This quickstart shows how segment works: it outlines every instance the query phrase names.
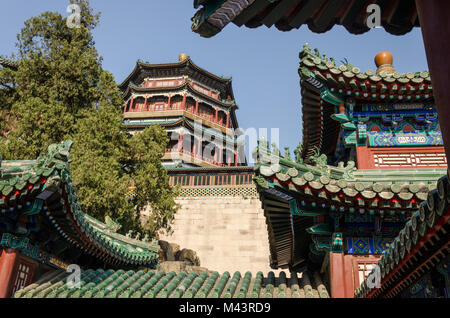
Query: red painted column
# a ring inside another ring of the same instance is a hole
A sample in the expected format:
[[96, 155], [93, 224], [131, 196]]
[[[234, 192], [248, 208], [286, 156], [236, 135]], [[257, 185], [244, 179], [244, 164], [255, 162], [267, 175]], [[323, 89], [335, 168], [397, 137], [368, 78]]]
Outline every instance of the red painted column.
[[171, 109], [171, 96], [169, 96], [168, 99], [167, 109]]
[[344, 253], [336, 253], [330, 252], [329, 256], [330, 276], [330, 280], [331, 298], [345, 298], [345, 282], [344, 278], [345, 274], [344, 269]]
[[375, 168], [374, 165], [374, 159], [369, 150], [367, 146], [357, 146], [356, 148], [357, 168], [360, 169], [371, 169]]
[[230, 115], [228, 112], [226, 122], [226, 128], [230, 128]]
[[134, 98], [132, 95], [130, 103], [130, 109], [128, 110], [133, 111], [133, 108]]
[[360, 273], [353, 273], [353, 256], [351, 255], [344, 255], [344, 270], [345, 290], [345, 298], [354, 298], [354, 293], [355, 289], [354, 282], [354, 275], [358, 275]]
[[186, 109], [186, 98], [187, 98], [186, 94], [184, 94], [182, 102], [181, 109], [184, 110]]
[[450, 36], [450, 20], [448, 16], [450, 11], [450, 1], [446, 0], [416, 0], [416, 5], [422, 31], [429, 69], [430, 69], [434, 97], [440, 124], [447, 158], [450, 158], [450, 91], [448, 88], [450, 84], [450, 63], [449, 59], [450, 53], [450, 42], [447, 40]]
[[195, 113], [198, 117], [199, 114], [199, 102], [200, 101], [196, 100]]
[[7, 298], [11, 296], [9, 294], [11, 287], [13, 277], [12, 276], [13, 272], [17, 259], [18, 255], [18, 251], [10, 248], [2, 250], [0, 258], [0, 298]]
[[215, 123], [218, 123], [218, 109], [216, 109], [215, 116]]
[[236, 151], [235, 156], [234, 166], [238, 166], [238, 154]]

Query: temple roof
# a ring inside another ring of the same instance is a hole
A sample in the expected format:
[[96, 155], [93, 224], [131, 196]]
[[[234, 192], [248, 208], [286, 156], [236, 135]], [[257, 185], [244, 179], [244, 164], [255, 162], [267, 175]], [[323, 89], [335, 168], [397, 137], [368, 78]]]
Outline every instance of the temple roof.
[[429, 71], [403, 73], [382, 71], [377, 73], [372, 70], [363, 71], [349, 63], [338, 66], [334, 59], [320, 54], [317, 49], [312, 50], [306, 43], [299, 55], [300, 59], [299, 70], [302, 100], [303, 124], [303, 156], [306, 157], [312, 154], [314, 147], [318, 147], [321, 152], [328, 155], [334, 153], [341, 126], [347, 123], [349, 119], [335, 116], [337, 108], [347, 102], [363, 104], [392, 104], [401, 103], [405, 104], [424, 103], [429, 103], [433, 101], [433, 93]]
[[[380, 270], [381, 280], [379, 288], [371, 287], [367, 278], [355, 292], [355, 296], [360, 298], [369, 297], [394, 297], [420, 277], [431, 268], [435, 267], [449, 255], [450, 235], [450, 211], [449, 207], [450, 195], [450, 185], [447, 175], [438, 180], [437, 189], [429, 192], [427, 201], [421, 204], [419, 210], [415, 212], [411, 218], [393, 241], [389, 248], [378, 262]], [[371, 274], [376, 273], [374, 268]]]
[[80, 290], [76, 288], [70, 289], [66, 283], [69, 274], [62, 271], [57, 271], [47, 274], [35, 283], [16, 292], [13, 298], [330, 298], [329, 294], [318, 273], [310, 273], [304, 272], [299, 279], [297, 273], [292, 273], [288, 279], [283, 271], [277, 278], [272, 271], [266, 278], [260, 271], [254, 278], [250, 272], [243, 274], [236, 272], [231, 276], [228, 271], [221, 275], [217, 272], [182, 272], [178, 273], [172, 272], [166, 273], [162, 271], [146, 271], [100, 270], [87, 270], [82, 273]]
[[233, 101], [234, 97], [232, 86], [232, 78], [225, 78], [217, 76], [199, 67], [190, 60], [189, 56], [185, 59], [181, 60], [177, 63], [155, 64], [151, 64], [138, 61], [133, 71], [119, 86], [119, 87], [124, 93], [130, 85], [138, 86], [146, 77], [155, 78], [165, 78], [172, 77], [187, 76], [213, 89], [217, 89], [220, 93], [222, 100], [228, 100], [228, 95]]
[[298, 161], [281, 157], [274, 152], [268, 152], [267, 148], [259, 147], [259, 158], [255, 168], [256, 174], [262, 176], [264, 180], [259, 179], [259, 186], [267, 188], [272, 187], [283, 189], [287, 192], [305, 195], [333, 206], [337, 209], [341, 207], [348, 209], [352, 207], [366, 211], [393, 210], [399, 212], [416, 208], [419, 202], [426, 200], [429, 191], [437, 188], [434, 181], [446, 173], [446, 169], [357, 169], [354, 162], [350, 161], [345, 166], [342, 162], [337, 166], [328, 165], [326, 156], [317, 154], [309, 157], [307, 163], [302, 160]]
[[[33, 215], [46, 219], [61, 238], [71, 245], [111, 265], [130, 266], [155, 266], [158, 260], [159, 246], [155, 240], [148, 242], [117, 234], [121, 226], [108, 218], [106, 224], [97, 220], [82, 212], [69, 169], [70, 157], [69, 152], [72, 145], [71, 140], [60, 144], [50, 146], [47, 153], [40, 156], [36, 161], [0, 161], [0, 213], [5, 217], [16, 214], [25, 215]], [[20, 237], [24, 233], [12, 233], [4, 219], [0, 224], [0, 228], [4, 234], [5, 245], [9, 239], [15, 239], [15, 235]]]
[[269, 28], [274, 25], [281, 31], [287, 31], [298, 28], [305, 24], [315, 33], [322, 33], [331, 29], [336, 25], [343, 25], [351, 34], [360, 34], [369, 31], [366, 21], [373, 10], [368, 10], [369, 4], [376, 4], [380, 7], [381, 19], [381, 26], [388, 32], [395, 35], [402, 35], [411, 31], [413, 27], [420, 27], [416, 6], [414, 0], [399, 0], [395, 1], [387, 0], [354, 1], [346, 0], [218, 0], [194, 0], [194, 7], [198, 10], [193, 18], [192, 30], [204, 37], [211, 37], [217, 34], [228, 24], [232, 22], [238, 26], [245, 25], [250, 28], [254, 28], [264, 25]]
[[272, 264], [273, 268], [289, 266], [304, 265], [308, 258], [310, 238], [308, 234], [318, 234], [331, 235], [331, 230], [313, 226], [313, 217], [332, 213], [381, 216], [396, 215], [408, 216], [414, 213], [422, 202], [428, 198], [430, 190], [436, 189], [435, 180], [446, 174], [446, 169], [409, 169], [357, 170], [353, 161], [335, 166], [328, 165], [326, 156], [318, 153], [304, 160], [300, 157], [301, 149], [296, 149], [295, 161], [288, 156], [282, 157], [278, 149], [271, 150], [261, 141], [254, 155], [257, 160], [254, 179], [260, 194], [267, 221]]
[[[432, 90], [430, 72], [424, 71], [402, 73], [396, 72], [394, 68], [391, 72], [385, 71], [377, 72], [370, 69], [364, 72], [360, 68], [356, 67], [349, 63], [337, 65], [335, 59], [320, 54], [318, 49], [312, 50], [306, 43], [299, 55], [300, 59], [299, 72], [301, 79], [306, 81], [311, 85], [320, 89], [324, 84], [337, 94], [343, 96], [353, 96], [356, 100], [371, 102], [384, 100], [390, 102], [402, 101], [403, 102], [411, 102], [416, 101], [420, 102], [428, 100], [432, 97]], [[319, 81], [320, 83], [315, 82], [314, 79]]]

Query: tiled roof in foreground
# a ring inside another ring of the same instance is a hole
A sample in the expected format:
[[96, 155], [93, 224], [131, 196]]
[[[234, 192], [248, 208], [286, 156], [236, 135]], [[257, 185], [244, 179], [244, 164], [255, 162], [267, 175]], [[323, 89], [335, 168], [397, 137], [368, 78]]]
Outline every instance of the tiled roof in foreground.
[[189, 273], [183, 272], [178, 273], [172, 272], [166, 273], [162, 271], [143, 271], [105, 270], [88, 270], [82, 273], [80, 288], [70, 289], [66, 283], [69, 274], [63, 271], [57, 271], [47, 274], [37, 282], [16, 292], [13, 298], [329, 298], [329, 294], [318, 273], [311, 274], [306, 272], [301, 274], [291, 273], [289, 279], [283, 271], [277, 278], [272, 271], [265, 278], [261, 272], [253, 276], [248, 272], [244, 274], [236, 271], [232, 276], [228, 271], [221, 275], [217, 272], [194, 272]]
[[106, 224], [84, 213], [78, 201], [77, 192], [70, 173], [70, 152], [73, 142], [69, 140], [60, 144], [50, 145], [47, 152], [42, 154], [37, 160], [29, 161], [0, 161], [0, 234], [4, 233], [1, 243], [3, 247], [11, 245], [16, 238], [13, 234], [13, 226], [8, 221], [9, 217], [15, 214], [33, 215], [48, 220], [59, 237], [70, 244], [112, 266], [142, 266], [155, 267], [158, 261], [159, 246], [156, 240], [134, 238], [122, 235], [117, 232], [120, 225], [111, 220]]

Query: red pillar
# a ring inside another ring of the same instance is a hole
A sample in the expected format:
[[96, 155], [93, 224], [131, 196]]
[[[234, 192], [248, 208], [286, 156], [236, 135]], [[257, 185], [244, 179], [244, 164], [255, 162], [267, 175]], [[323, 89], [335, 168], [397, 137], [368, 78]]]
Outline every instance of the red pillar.
[[184, 94], [182, 102], [181, 109], [184, 110], [186, 109], [186, 98], [187, 98], [186, 94]]
[[450, 158], [450, 91], [448, 88], [450, 84], [450, 63], [449, 59], [450, 53], [450, 42], [447, 40], [450, 36], [450, 20], [448, 17], [450, 10], [450, 1], [446, 0], [416, 0], [416, 5], [422, 31], [429, 69], [430, 70], [434, 97], [440, 124], [447, 158]]
[[168, 102], [167, 109], [171, 109], [171, 96], [168, 97]]
[[14, 269], [17, 259], [18, 255], [18, 251], [10, 248], [2, 250], [0, 258], [0, 298], [6, 298], [10, 297], [9, 293], [13, 284], [12, 277]]
[[230, 115], [228, 112], [226, 122], [226, 127], [229, 128], [230, 128]]
[[197, 115], [199, 115], [199, 102], [200, 101], [196, 100], [195, 113]]
[[238, 154], [236, 151], [235, 156], [234, 166], [238, 166]]
[[345, 292], [344, 269], [344, 253], [334, 253], [330, 252], [329, 256], [330, 276], [330, 280], [331, 298], [345, 298]]
[[218, 123], [218, 109], [216, 109], [215, 116], [215, 122]]
[[146, 111], [147, 109], [147, 97], [146, 95], [143, 106], [142, 107], [141, 111]]
[[355, 285], [354, 282], [354, 276], [359, 274], [353, 272], [353, 256], [351, 255], [345, 255], [344, 258], [344, 270], [345, 290], [345, 298], [354, 298]]
[[132, 95], [130, 102], [130, 107], [129, 111], [133, 111], [134, 98]]

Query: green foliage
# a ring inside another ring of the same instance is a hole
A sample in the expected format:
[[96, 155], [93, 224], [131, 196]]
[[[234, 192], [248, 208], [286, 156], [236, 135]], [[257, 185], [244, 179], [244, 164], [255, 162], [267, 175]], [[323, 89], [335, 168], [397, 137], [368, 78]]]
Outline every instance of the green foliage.
[[[91, 31], [98, 25], [99, 15], [93, 12], [87, 0], [72, 0], [81, 7], [81, 28], [67, 28], [65, 17], [53, 12], [45, 12], [28, 20], [18, 36], [19, 67], [16, 71], [0, 69], [0, 113], [5, 114], [0, 121], [0, 132], [9, 130], [7, 137], [0, 139], [0, 153], [4, 159], [34, 159], [51, 144], [71, 138], [74, 142], [71, 169], [83, 209], [89, 214], [101, 220], [108, 216], [119, 221], [122, 225], [121, 232], [133, 231], [153, 235], [160, 229], [170, 229], [170, 225], [177, 207], [174, 200], [175, 190], [169, 186], [167, 174], [160, 163], [167, 144], [167, 135], [161, 127], [151, 127], [136, 136], [129, 136], [122, 125], [122, 110], [123, 100], [112, 75], [101, 67], [102, 60], [95, 48]], [[138, 195], [134, 203], [127, 201], [125, 195], [130, 186], [136, 186]], [[143, 209], [150, 203], [152, 214], [141, 223]]]
[[16, 98], [15, 82], [14, 77], [14, 71], [8, 68], [0, 68], [0, 136], [4, 135], [10, 128], [13, 121], [13, 117], [11, 111], [12, 106], [13, 102]]

